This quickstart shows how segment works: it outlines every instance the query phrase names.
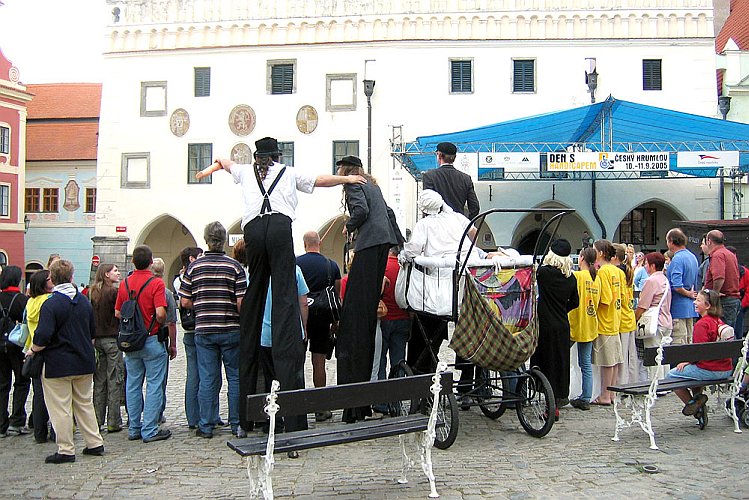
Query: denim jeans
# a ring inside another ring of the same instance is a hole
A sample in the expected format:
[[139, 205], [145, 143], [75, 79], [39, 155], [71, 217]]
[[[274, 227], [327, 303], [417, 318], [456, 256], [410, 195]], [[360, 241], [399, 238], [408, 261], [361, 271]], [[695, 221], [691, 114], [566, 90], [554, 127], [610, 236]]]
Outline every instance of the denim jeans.
[[593, 382], [591, 358], [593, 342], [578, 342], [577, 344], [578, 364], [581, 370], [582, 386], [582, 392], [579, 398], [587, 402], [590, 402], [592, 395], [592, 386]]
[[722, 311], [721, 320], [728, 325], [734, 327], [737, 317], [741, 308], [740, 298], [730, 297], [721, 297], [720, 302]]
[[200, 379], [198, 369], [198, 365], [194, 331], [184, 331], [183, 340], [186, 357], [186, 371], [185, 394], [184, 398], [185, 410], [188, 426], [193, 427], [198, 427], [200, 418], [198, 395], [199, 385]]
[[[129, 420], [129, 437], [140, 435], [144, 439], [152, 437], [159, 431], [158, 421], [163, 402], [163, 382], [166, 375], [166, 365], [168, 357], [164, 344], [159, 342], [155, 335], [148, 338], [142, 350], [125, 353], [125, 363], [127, 371], [127, 405]], [[145, 379], [146, 385], [145, 404], [143, 394], [143, 385]]]
[[382, 333], [382, 346], [379, 370], [378, 379], [382, 380], [387, 378], [387, 359], [389, 354], [390, 364], [391, 367], [405, 359], [406, 347], [410, 331], [411, 319], [403, 319], [401, 320], [381, 320], [380, 325]]
[[228, 396], [229, 420], [232, 430], [236, 430], [239, 424], [239, 330], [225, 333], [207, 334], [196, 333], [194, 338], [197, 354], [197, 358], [200, 381], [198, 395], [200, 414], [199, 426], [201, 431], [211, 433], [216, 423], [219, 404], [219, 392], [221, 385], [221, 364], [223, 363], [228, 385]]

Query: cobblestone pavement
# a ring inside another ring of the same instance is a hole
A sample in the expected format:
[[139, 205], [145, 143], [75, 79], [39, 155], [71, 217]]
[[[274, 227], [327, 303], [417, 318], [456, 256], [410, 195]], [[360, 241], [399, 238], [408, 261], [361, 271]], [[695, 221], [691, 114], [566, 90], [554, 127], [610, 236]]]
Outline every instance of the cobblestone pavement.
[[[432, 451], [438, 491], [443, 499], [510, 498], [705, 498], [709, 497], [746, 498], [746, 493], [731, 480], [745, 454], [749, 433], [735, 434], [730, 421], [722, 412], [714, 412], [705, 431], [699, 431], [693, 418], [681, 416], [679, 400], [671, 394], [659, 400], [653, 415], [660, 451], [650, 451], [647, 437], [640, 429], [625, 430], [619, 443], [612, 442], [614, 419], [612, 407], [594, 407], [589, 411], [562, 408], [561, 419], [544, 439], [532, 438], [523, 431], [514, 412], [509, 411], [496, 422], [483, 416], [478, 408], [460, 412], [459, 436], [450, 449]], [[184, 350], [171, 365], [165, 428], [172, 429], [173, 439], [149, 444], [128, 441], [126, 432], [104, 436], [106, 451], [104, 458], [80, 455], [83, 440], [76, 436], [79, 453], [74, 464], [44, 465], [44, 457], [56, 450], [54, 443], [35, 444], [32, 436], [10, 437], [0, 440], [0, 468], [3, 472], [0, 498], [236, 498], [249, 496], [244, 461], [225, 445], [231, 435], [228, 427], [218, 432], [212, 440], [198, 438], [188, 429], [183, 409]], [[279, 453], [273, 474], [276, 497], [366, 499], [427, 498], [428, 484], [418, 467], [411, 471], [408, 485], [397, 484], [401, 464], [398, 438], [383, 439], [304, 451], [295, 461]], [[656, 465], [659, 471], [653, 475], [641, 471], [644, 464]], [[328, 362], [329, 380], [334, 380], [334, 362]], [[340, 411], [331, 423], [310, 425], [340, 425]], [[307, 385], [311, 387], [311, 367], [307, 362]], [[226, 399], [222, 393], [222, 416], [226, 419]]]

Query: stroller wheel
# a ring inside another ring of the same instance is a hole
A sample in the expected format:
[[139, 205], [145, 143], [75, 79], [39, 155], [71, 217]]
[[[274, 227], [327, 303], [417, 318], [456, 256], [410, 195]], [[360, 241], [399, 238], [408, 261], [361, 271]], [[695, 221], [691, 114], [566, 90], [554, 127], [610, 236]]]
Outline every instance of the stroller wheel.
[[749, 412], [744, 409], [743, 409], [739, 415], [738, 414], [739, 420], [743, 425], [744, 427], [749, 428]]

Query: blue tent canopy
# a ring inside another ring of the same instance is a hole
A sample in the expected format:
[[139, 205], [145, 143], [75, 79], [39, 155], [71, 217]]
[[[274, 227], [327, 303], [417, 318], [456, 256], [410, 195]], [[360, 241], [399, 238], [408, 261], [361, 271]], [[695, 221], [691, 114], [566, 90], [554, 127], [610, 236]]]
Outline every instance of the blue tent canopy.
[[[464, 131], [421, 137], [399, 149], [397, 144], [393, 152], [413, 175], [419, 179], [422, 172], [436, 167], [434, 152], [437, 144], [444, 141], [456, 143], [459, 152], [546, 152], [563, 151], [572, 144], [584, 144], [590, 151], [631, 152], [727, 151], [739, 151], [741, 172], [749, 172], [749, 124], [728, 121], [614, 99], [610, 95], [605, 101], [582, 107], [513, 120]], [[717, 168], [693, 169], [678, 169], [676, 154], [671, 154], [670, 171], [693, 176], [713, 177], [717, 175]]]

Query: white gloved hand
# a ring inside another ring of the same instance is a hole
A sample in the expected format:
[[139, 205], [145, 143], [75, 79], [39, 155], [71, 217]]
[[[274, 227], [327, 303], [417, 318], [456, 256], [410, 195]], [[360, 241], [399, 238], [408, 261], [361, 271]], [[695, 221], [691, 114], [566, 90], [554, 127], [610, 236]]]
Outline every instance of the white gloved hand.
[[398, 257], [398, 261], [401, 266], [405, 266], [404, 265], [413, 261], [413, 257], [411, 257], [407, 254], [406, 254], [405, 250], [403, 250], [399, 253]]

